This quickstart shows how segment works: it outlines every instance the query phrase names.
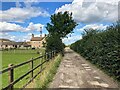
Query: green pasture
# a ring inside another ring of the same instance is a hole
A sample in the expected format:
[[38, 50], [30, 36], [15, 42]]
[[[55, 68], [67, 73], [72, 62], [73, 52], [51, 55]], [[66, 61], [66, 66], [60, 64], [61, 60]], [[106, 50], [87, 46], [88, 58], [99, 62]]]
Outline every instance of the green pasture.
[[[1, 51], [0, 52], [2, 55], [2, 69], [7, 68], [9, 64], [18, 64], [25, 61], [30, 60], [32, 58], [34, 58], [40, 56], [40, 53], [42, 54], [44, 50], [45, 49], [38, 49], [34, 50], [15, 50]], [[36, 52], [40, 52], [39, 54]]]
[[[14, 65], [30, 60], [32, 58], [34, 58], [42, 55], [42, 53], [43, 55], [45, 50], [43, 49], [37, 49], [35, 50], [12, 50], [4, 51], [0, 51], [0, 53], [2, 56], [2, 69], [3, 69], [7, 68], [9, 64], [14, 64]], [[15, 72], [14, 75], [14, 79], [16, 79], [24, 74], [28, 71], [30, 70], [30, 64], [25, 64], [27, 65], [24, 65], [20, 67], [15, 69], [14, 72]], [[8, 80], [8, 72], [7, 72], [3, 74], [2, 75], [2, 87], [6, 87], [4, 86], [8, 85], [9, 81]], [[18, 88], [25, 84], [30, 78], [30, 75], [26, 76], [25, 78], [15, 85], [16, 88]], [[37, 60], [34, 62], [34, 67], [41, 63], [43, 60], [41, 59]]]

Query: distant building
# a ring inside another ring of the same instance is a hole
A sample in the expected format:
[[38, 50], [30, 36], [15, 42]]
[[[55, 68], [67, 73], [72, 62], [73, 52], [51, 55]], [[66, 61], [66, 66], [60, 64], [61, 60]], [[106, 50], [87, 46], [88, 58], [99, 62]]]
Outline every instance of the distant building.
[[0, 39], [0, 49], [9, 49], [20, 48], [24, 48], [31, 47], [31, 45], [30, 45], [26, 42], [17, 42], [11, 41], [8, 39]]
[[32, 34], [32, 37], [30, 41], [30, 44], [32, 48], [39, 48], [43, 47], [43, 43], [47, 42], [45, 40], [46, 36], [46, 34], [43, 38], [41, 34], [40, 37], [34, 37], [34, 34]]
[[34, 37], [34, 34], [32, 34], [32, 37], [29, 42], [18, 42], [12, 41], [8, 39], [0, 39], [0, 50], [3, 49], [11, 49], [18, 48], [22, 49], [31, 48], [40, 48], [44, 46], [43, 44], [47, 42], [45, 40], [46, 34], [43, 38], [41, 34], [40, 37]]
[[0, 42], [12, 42], [8, 39], [0, 39]]

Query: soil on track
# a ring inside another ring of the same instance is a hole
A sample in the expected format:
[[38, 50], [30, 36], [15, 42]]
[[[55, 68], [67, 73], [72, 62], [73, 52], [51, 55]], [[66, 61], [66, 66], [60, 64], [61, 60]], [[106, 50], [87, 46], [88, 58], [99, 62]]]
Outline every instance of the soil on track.
[[[119, 84], [117, 83], [111, 78], [100, 70], [90, 63], [83, 58], [83, 57], [76, 53], [72, 50], [68, 48], [66, 49], [65, 50], [65, 55], [55, 76], [52, 83], [50, 84], [50, 88], [117, 88], [117, 89], [114, 90], [120, 90], [118, 88]], [[111, 89], [113, 90], [115, 89]]]

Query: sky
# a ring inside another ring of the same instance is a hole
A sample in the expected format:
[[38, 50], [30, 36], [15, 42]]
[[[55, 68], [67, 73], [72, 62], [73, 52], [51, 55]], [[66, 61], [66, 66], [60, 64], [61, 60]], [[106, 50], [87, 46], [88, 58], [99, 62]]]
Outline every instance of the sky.
[[51, 0], [51, 2], [47, 0], [43, 2], [44, 1], [38, 0], [16, 0], [16, 2], [11, 2], [8, 0], [3, 1], [5, 2], [0, 2], [1, 7], [0, 10], [0, 38], [4, 38], [19, 42], [24, 41], [29, 41], [31, 37], [32, 33], [33, 34], [36, 36], [40, 36], [40, 32], [42, 29], [42, 34], [48, 34], [48, 33], [45, 27], [46, 27], [46, 24], [50, 22], [50, 16], [59, 12], [63, 12], [67, 11], [72, 12], [73, 19], [78, 23], [78, 26], [73, 30], [74, 32], [73, 34], [69, 34], [68, 37], [69, 38], [64, 38], [63, 41], [66, 45], [68, 45], [75, 42], [76, 41], [82, 39], [82, 34], [84, 30], [84, 29], [88, 29], [90, 28], [103, 30], [107, 29], [105, 28], [118, 20], [118, 2], [119, 0], [77, 0], [58, 0]]

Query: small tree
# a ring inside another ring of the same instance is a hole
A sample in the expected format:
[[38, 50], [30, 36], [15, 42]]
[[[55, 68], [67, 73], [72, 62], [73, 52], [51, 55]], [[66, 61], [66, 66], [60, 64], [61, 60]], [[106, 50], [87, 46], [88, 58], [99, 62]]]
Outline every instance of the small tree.
[[61, 13], [63, 12], [58, 12], [57, 14], [51, 15], [51, 22], [49, 23], [47, 23], [46, 29], [48, 30], [49, 34], [47, 37], [47, 43], [46, 50], [49, 51], [55, 49], [59, 52], [63, 52], [64, 50], [64, 44], [62, 42], [62, 38], [66, 37], [69, 33], [73, 33], [73, 30], [77, 24], [72, 18], [72, 13], [68, 14], [70, 13], [66, 11], [67, 12]]

